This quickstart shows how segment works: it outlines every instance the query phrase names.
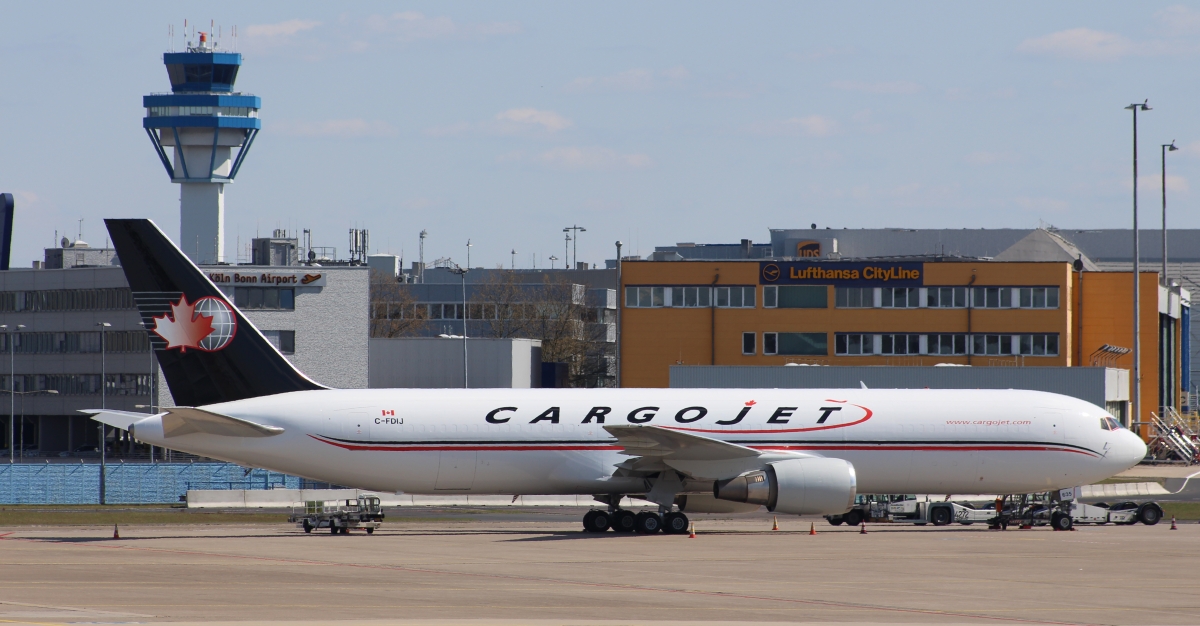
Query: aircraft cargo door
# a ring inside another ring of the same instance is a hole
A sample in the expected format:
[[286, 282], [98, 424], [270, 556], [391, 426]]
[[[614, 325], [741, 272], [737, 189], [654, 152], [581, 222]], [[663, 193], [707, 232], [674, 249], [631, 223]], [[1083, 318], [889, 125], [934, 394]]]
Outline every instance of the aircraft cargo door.
[[473, 450], [469, 451], [458, 450], [444, 451], [440, 452], [435, 490], [468, 490], [472, 488], [476, 470], [477, 452]]
[[[468, 490], [475, 482], [475, 464], [479, 462], [479, 452], [472, 450], [443, 450], [438, 453], [438, 481], [433, 484], [433, 488], [439, 490]], [[449, 441], [460, 440], [462, 436], [460, 428], [467, 429], [463, 426], [443, 426], [448, 437], [444, 438]]]

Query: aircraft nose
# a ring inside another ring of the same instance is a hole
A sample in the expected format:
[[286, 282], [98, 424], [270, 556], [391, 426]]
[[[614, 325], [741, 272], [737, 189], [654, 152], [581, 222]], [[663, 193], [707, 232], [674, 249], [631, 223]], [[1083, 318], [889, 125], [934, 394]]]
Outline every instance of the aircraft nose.
[[1128, 430], [1124, 430], [1117, 433], [1120, 437], [1118, 441], [1118, 449], [1121, 455], [1122, 460], [1126, 462], [1129, 468], [1135, 466], [1144, 459], [1147, 453], [1147, 447], [1145, 443], [1139, 436]]

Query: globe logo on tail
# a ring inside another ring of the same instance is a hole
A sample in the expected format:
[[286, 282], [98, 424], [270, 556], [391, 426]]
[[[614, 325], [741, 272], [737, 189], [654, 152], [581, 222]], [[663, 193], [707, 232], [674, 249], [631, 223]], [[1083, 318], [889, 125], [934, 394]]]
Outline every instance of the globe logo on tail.
[[180, 300], [170, 306], [171, 312], [154, 318], [155, 326], [152, 330], [167, 343], [166, 349], [176, 348], [185, 353], [189, 349], [195, 349], [207, 352], [213, 352], [223, 349], [229, 345], [236, 334], [237, 320], [228, 304], [219, 298], [208, 296], [200, 298], [194, 303], [188, 303], [186, 296], [181, 296]]

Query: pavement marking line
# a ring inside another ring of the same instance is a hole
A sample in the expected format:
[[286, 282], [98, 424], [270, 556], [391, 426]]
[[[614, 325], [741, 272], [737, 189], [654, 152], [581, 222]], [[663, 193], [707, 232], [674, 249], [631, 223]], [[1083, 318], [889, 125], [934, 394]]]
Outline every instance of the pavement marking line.
[[64, 606], [58, 606], [28, 603], [19, 602], [7, 600], [0, 600], [0, 605], [5, 605], [61, 611], [92, 614], [100, 614], [117, 617], [155, 617], [157, 616], [123, 612], [117, 612], [86, 608], [79, 608]]
[[1058, 626], [1079, 626], [1083, 622], [1066, 622], [1039, 620], [936, 610], [885, 606], [824, 600], [785, 598], [711, 591], [663, 588], [640, 585], [630, 585], [577, 581], [539, 577], [449, 571], [414, 567], [363, 564], [217, 553], [197, 551], [90, 543], [69, 542], [49, 539], [17, 538], [0, 537], [0, 541], [15, 541], [35, 543], [55, 543], [73, 546], [117, 550], [211, 557], [302, 565], [331, 566], [389, 571], [399, 571], [418, 574], [431, 574], [520, 581], [564, 584], [582, 587], [703, 596], [754, 601], [765, 601], [833, 608], [843, 608], [946, 617], [960, 617], [1010, 623], [1043, 624]]

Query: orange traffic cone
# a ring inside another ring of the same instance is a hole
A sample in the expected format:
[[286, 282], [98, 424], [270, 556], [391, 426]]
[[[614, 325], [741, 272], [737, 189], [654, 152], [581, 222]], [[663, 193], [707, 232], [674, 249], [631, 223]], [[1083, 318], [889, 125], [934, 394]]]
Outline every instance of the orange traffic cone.
[[1173, 514], [1170, 530], [1177, 530], [1176, 518]]
[[810, 524], [810, 531], [809, 535], [816, 535], [817, 533], [815, 530], [815, 524], [811, 523]]
[[860, 534], [867, 534], [867, 532], [865, 526], [865, 520], [861, 525], [860, 530]]
[[774, 531], [778, 531], [779, 529], [777, 518], [777, 516], [773, 516], [773, 525], [772, 530]]
[[113, 540], [114, 539], [120, 539], [118, 528], [117, 524], [114, 524]]
[[696, 535], [694, 526], [694, 522], [693, 521], [690, 525], [689, 532], [689, 538], [696, 538]]

